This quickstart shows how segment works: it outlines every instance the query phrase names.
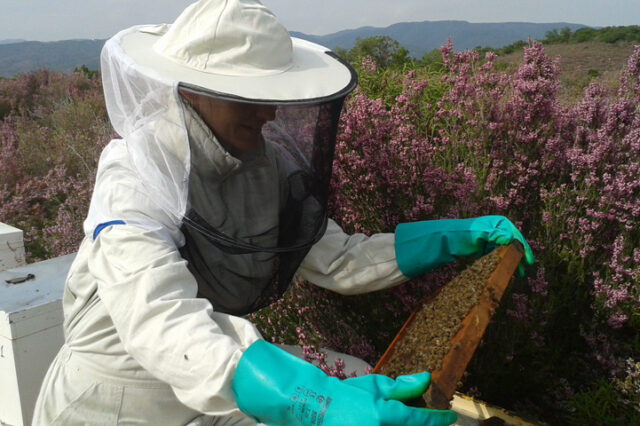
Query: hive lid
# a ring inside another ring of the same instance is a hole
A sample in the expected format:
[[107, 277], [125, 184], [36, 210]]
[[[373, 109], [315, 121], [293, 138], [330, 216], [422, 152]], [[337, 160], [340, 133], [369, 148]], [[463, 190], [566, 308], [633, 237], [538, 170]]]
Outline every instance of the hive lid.
[[0, 272], [0, 336], [12, 339], [16, 339], [49, 327], [56, 326], [62, 322], [62, 309], [61, 302], [66, 275], [76, 254], [71, 254]]
[[4, 223], [0, 222], [0, 235], [5, 239], [9, 241], [22, 241], [23, 231], [19, 229]]

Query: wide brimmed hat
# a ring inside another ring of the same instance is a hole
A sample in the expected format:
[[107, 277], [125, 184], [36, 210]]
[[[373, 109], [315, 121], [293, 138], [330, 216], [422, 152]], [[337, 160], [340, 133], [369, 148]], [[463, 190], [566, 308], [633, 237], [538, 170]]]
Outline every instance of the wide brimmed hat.
[[143, 26], [134, 28], [121, 35], [120, 45], [125, 54], [140, 66], [162, 78], [177, 82], [195, 91], [210, 92], [236, 98], [267, 102], [309, 102], [344, 96], [356, 86], [356, 75], [353, 69], [324, 47], [304, 40], [293, 38], [270, 11], [257, 0], [200, 0], [186, 8], [172, 25]]

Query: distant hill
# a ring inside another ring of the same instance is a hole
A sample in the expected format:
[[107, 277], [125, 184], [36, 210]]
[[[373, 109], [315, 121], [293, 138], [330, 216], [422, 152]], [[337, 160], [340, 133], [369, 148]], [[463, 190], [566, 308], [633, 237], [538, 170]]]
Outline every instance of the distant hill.
[[[558, 23], [539, 24], [519, 22], [478, 24], [464, 21], [427, 21], [423, 22], [398, 23], [385, 28], [367, 27], [343, 31], [322, 36], [309, 35], [292, 31], [293, 36], [312, 41], [331, 48], [341, 47], [348, 50], [353, 46], [357, 38], [365, 38], [375, 36], [388, 36], [397, 41], [414, 57], [419, 58], [426, 53], [444, 44], [450, 37], [456, 50], [470, 49], [479, 46], [489, 46], [493, 48], [499, 48], [520, 40], [544, 38], [547, 31], [568, 27], [573, 31], [586, 26], [580, 24]], [[83, 65], [92, 70], [98, 69], [100, 52], [105, 40], [69, 40], [53, 42], [20, 41], [16, 40], [2, 40], [0, 44], [0, 77], [10, 77], [21, 72], [26, 72], [44, 67], [52, 70], [68, 72]]]
[[27, 40], [19, 39], [2, 39], [4, 40], [0, 40], [0, 45], [3, 44], [8, 44], [22, 42]]
[[69, 72], [78, 67], [85, 65], [92, 70], [98, 69], [100, 52], [105, 41], [101, 40], [64, 40], [66, 41], [46, 42], [28, 41], [0, 44], [0, 77], [10, 77], [21, 72], [26, 72], [43, 68], [59, 71]]
[[293, 36], [301, 38], [332, 48], [341, 47], [348, 50], [353, 47], [357, 38], [365, 38], [375, 36], [387, 36], [397, 41], [400, 45], [408, 50], [410, 56], [421, 58], [424, 54], [445, 44], [449, 37], [452, 42], [455, 50], [461, 50], [472, 49], [479, 46], [485, 47], [500, 48], [519, 40], [536, 39], [544, 39], [547, 32], [556, 29], [567, 27], [573, 31], [586, 26], [580, 24], [562, 23], [546, 23], [542, 24], [521, 22], [491, 23], [471, 23], [464, 21], [426, 21], [422, 22], [409, 22], [395, 24], [384, 28], [366, 27], [350, 30], [346, 30], [323, 36], [306, 35], [302, 33], [291, 32]]

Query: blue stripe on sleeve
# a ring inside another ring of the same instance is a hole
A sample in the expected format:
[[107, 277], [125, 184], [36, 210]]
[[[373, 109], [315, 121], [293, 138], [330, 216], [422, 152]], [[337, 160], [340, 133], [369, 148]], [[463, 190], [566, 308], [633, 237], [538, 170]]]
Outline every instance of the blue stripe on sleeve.
[[99, 224], [98, 224], [94, 230], [93, 237], [94, 242], [95, 240], [101, 231], [107, 227], [111, 226], [112, 225], [123, 225], [126, 223], [122, 220], [114, 220], [112, 221], [107, 222]]

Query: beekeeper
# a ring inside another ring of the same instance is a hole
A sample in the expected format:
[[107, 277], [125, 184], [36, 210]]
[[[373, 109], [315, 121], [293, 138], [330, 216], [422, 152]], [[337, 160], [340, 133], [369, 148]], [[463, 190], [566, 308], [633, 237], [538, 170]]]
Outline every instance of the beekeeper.
[[460, 256], [476, 254], [518, 238], [527, 248], [527, 262], [534, 261], [524, 239], [508, 219], [499, 216], [402, 224], [394, 234], [348, 236], [327, 216], [326, 207], [338, 120], [345, 96], [357, 86], [354, 71], [325, 48], [290, 36], [270, 11], [256, 0], [201, 0], [188, 7], [172, 25], [139, 26], [124, 30], [106, 42], [100, 61], [108, 116], [121, 139], [110, 142], [101, 155], [83, 241], [68, 276], [63, 297], [65, 342], [44, 379], [34, 413], [35, 425], [134, 424], [175, 425], [223, 424], [390, 425], [443, 425], [455, 422], [456, 413], [407, 407], [401, 401], [422, 395], [430, 381], [428, 372], [392, 379], [376, 375], [366, 375], [341, 381], [262, 338], [254, 326], [242, 317], [281, 297], [295, 273], [318, 285], [347, 295], [387, 288]]

